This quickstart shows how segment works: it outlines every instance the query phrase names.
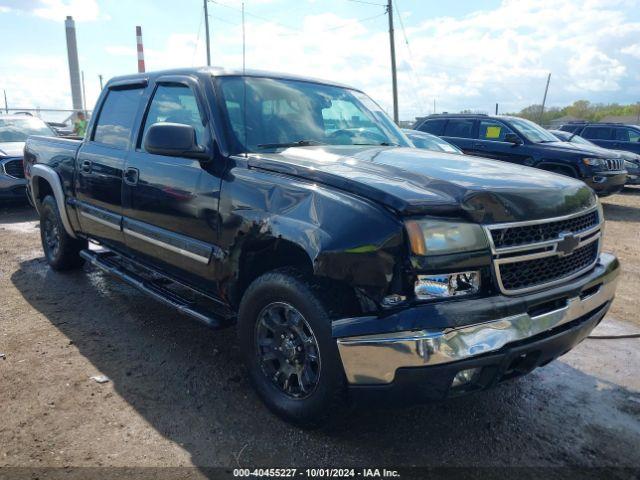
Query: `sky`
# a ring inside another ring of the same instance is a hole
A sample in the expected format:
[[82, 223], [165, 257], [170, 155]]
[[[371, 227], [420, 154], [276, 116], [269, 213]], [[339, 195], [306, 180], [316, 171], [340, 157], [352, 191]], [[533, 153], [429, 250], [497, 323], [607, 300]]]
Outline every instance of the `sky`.
[[[551, 73], [547, 106], [563, 106], [581, 98], [594, 102], [634, 103], [640, 101], [640, 0], [404, 0], [394, 0], [395, 39], [397, 54], [400, 120], [406, 120], [435, 111], [455, 112], [466, 109], [493, 113], [497, 102], [501, 112], [512, 112], [542, 101], [547, 75]], [[98, 74], [106, 79], [137, 70], [135, 26], [142, 25], [147, 70], [206, 65], [203, 0], [0, 0], [0, 89], [6, 90], [9, 107], [71, 108], [64, 19], [71, 14], [76, 22], [80, 67], [85, 76], [87, 108], [92, 109], [100, 90]], [[392, 105], [388, 21], [384, 0], [245, 0], [246, 67], [305, 75], [337, 81], [364, 90], [390, 113]], [[242, 65], [241, 0], [209, 0], [212, 65], [237, 68]]]

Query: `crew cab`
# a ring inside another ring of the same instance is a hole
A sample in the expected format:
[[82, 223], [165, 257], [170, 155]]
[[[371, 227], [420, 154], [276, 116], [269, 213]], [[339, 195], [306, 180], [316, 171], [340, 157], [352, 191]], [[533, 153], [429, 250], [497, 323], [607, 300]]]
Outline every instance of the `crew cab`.
[[561, 141], [556, 137], [533, 122], [522, 118], [507, 116], [493, 116], [481, 114], [439, 114], [426, 117], [415, 125], [415, 129], [439, 136], [462, 149], [466, 154], [486, 157], [547, 170], [582, 180], [595, 190], [598, 195], [604, 196], [619, 192], [624, 187], [627, 172], [624, 168], [624, 162], [619, 155], [601, 150], [596, 152], [584, 146]]
[[43, 250], [51, 268], [61, 271], [76, 268], [86, 261], [213, 328], [235, 327], [240, 351], [255, 390], [269, 408], [288, 421], [309, 428], [340, 420], [352, 405], [367, 401], [408, 403], [443, 399], [481, 390], [544, 365], [577, 345], [602, 320], [614, 297], [620, 265], [613, 255], [602, 252], [603, 213], [596, 195], [582, 182], [562, 175], [486, 159], [416, 149], [376, 103], [360, 91], [336, 83], [272, 73], [199, 68], [132, 75], [110, 79], [101, 95], [83, 141], [31, 136], [24, 147], [29, 190], [40, 216]]

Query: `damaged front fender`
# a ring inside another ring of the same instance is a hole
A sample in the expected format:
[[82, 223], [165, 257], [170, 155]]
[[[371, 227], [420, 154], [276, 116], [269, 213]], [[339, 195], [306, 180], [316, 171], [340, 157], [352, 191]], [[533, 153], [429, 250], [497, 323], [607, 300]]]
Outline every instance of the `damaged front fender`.
[[307, 256], [314, 275], [339, 282], [362, 291], [377, 301], [390, 290], [398, 266], [402, 264], [404, 239], [403, 226], [399, 219], [383, 207], [352, 194], [284, 175], [246, 168], [241, 165], [229, 170], [223, 185], [219, 211], [221, 219], [220, 245], [228, 254], [230, 259], [220, 279], [222, 290], [231, 289], [241, 276], [241, 260], [248, 248], [256, 248], [269, 256], [269, 247], [280, 242], [296, 246]]

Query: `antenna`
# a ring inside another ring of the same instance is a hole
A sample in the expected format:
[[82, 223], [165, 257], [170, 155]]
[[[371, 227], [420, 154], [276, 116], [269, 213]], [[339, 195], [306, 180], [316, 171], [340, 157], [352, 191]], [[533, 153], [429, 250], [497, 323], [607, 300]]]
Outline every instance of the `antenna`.
[[245, 74], [246, 58], [246, 47], [245, 26], [245, 15], [244, 2], [242, 2], [242, 53], [243, 71], [243, 75]]
[[245, 75], [246, 71], [246, 48], [245, 25], [245, 17], [244, 2], [242, 2], [242, 56], [243, 90], [243, 116], [244, 132], [245, 156], [248, 156], [248, 143], [247, 124], [246, 120], [247, 98], [247, 84], [246, 86], [247, 79]]

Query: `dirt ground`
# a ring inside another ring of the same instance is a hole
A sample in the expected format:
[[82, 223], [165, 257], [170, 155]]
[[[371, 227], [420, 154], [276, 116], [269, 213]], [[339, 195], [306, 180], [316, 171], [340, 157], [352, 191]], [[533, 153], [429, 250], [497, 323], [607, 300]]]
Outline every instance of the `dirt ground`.
[[[368, 410], [356, 413], [343, 431], [337, 433], [305, 432], [283, 423], [264, 408], [250, 388], [240, 364], [233, 331], [214, 332], [179, 315], [116, 280], [91, 269], [67, 274], [54, 273], [46, 266], [40, 246], [38, 223], [30, 207], [0, 207], [0, 353], [0, 437], [0, 466], [53, 467], [78, 466], [196, 466], [333, 466], [640, 466], [640, 339], [606, 340], [587, 339], [571, 353], [528, 376], [491, 390], [443, 404], [392, 410]], [[606, 248], [621, 258], [623, 272], [613, 308], [596, 332], [603, 335], [640, 332], [640, 188], [605, 199]], [[90, 378], [95, 375], [106, 375], [111, 381], [100, 384]]]

